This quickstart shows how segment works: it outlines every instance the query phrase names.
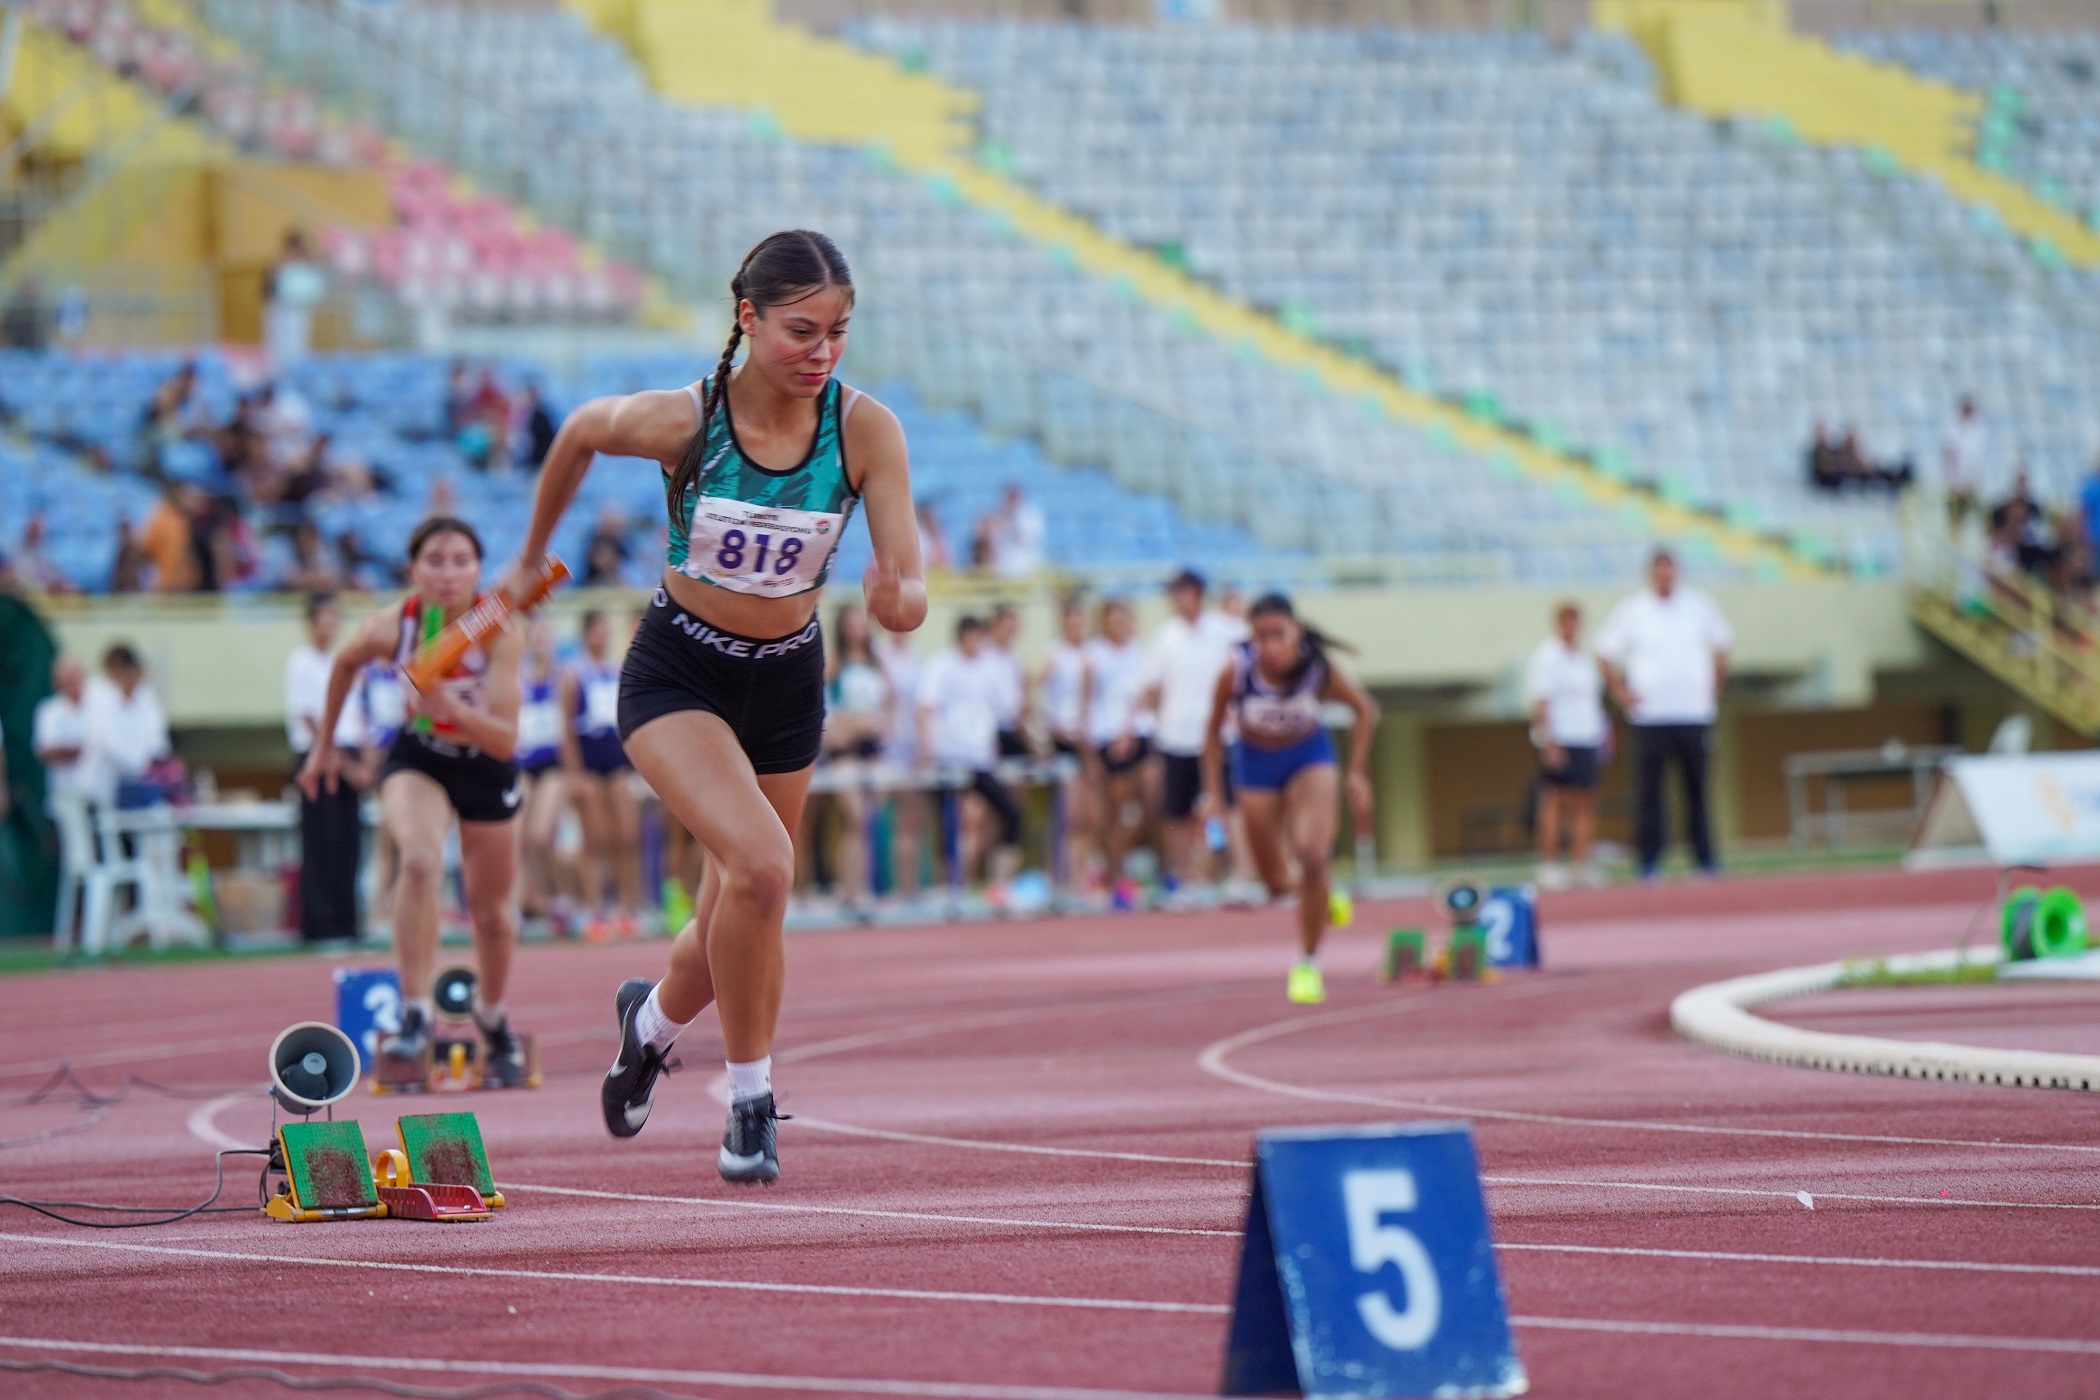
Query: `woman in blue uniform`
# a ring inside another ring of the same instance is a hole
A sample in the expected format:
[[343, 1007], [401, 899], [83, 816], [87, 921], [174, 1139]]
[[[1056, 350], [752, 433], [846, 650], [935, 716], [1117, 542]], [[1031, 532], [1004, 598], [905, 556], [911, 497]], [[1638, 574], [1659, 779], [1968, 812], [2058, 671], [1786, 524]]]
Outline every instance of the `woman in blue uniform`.
[[[1204, 752], [1205, 815], [1223, 815], [1224, 779], [1228, 760], [1256, 866], [1273, 899], [1290, 891], [1289, 859], [1296, 860], [1300, 954], [1287, 980], [1288, 999], [1310, 1005], [1325, 1000], [1324, 981], [1316, 956], [1330, 916], [1329, 864], [1338, 826], [1337, 797], [1342, 783], [1335, 748], [1321, 717], [1324, 704], [1338, 701], [1354, 713], [1345, 787], [1359, 831], [1368, 829], [1372, 796], [1368, 767], [1378, 716], [1377, 704], [1361, 686], [1334, 666], [1328, 653], [1340, 645], [1298, 620], [1287, 597], [1271, 593], [1249, 608], [1250, 640], [1240, 643], [1218, 684]], [[1239, 735], [1228, 751], [1223, 738], [1228, 719], [1236, 721]]]
[[581, 824], [584, 846], [582, 865], [583, 899], [590, 922], [585, 932], [593, 938], [634, 937], [641, 902], [640, 810], [628, 779], [631, 769], [618, 726], [620, 669], [611, 654], [611, 629], [605, 615], [589, 610], [579, 620], [583, 655], [568, 667], [561, 678], [561, 713], [567, 718], [561, 740], [565, 783]]
[[630, 761], [709, 856], [691, 920], [676, 938], [661, 981], [630, 980], [615, 995], [622, 1044], [601, 1092], [607, 1129], [622, 1138], [641, 1130], [673, 1038], [712, 1002], [718, 1007], [732, 1104], [716, 1165], [727, 1181], [768, 1183], [779, 1176], [770, 1057], [785, 975], [781, 930], [794, 871], [793, 844], [824, 727], [824, 650], [815, 612], [835, 546], [853, 510], [865, 502], [874, 554], [861, 583], [868, 612], [889, 631], [911, 632], [925, 619], [926, 598], [904, 436], [893, 413], [835, 378], [855, 297], [845, 258], [824, 235], [800, 230], [773, 234], [752, 249], [730, 283], [735, 321], [713, 374], [681, 389], [594, 400], [570, 416], [545, 460], [517, 577], [541, 557], [595, 456], [651, 458], [662, 465], [670, 527], [665, 574], [622, 666], [617, 723]]

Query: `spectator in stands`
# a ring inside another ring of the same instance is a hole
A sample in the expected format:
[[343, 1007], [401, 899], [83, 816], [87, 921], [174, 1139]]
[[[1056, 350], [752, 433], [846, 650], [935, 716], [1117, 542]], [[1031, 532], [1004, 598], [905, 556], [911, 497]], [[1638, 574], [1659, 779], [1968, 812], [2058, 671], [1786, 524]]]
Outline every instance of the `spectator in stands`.
[[172, 775], [167, 769], [172, 750], [165, 712], [135, 651], [126, 643], [110, 645], [103, 658], [103, 675], [87, 684], [83, 705], [86, 723], [85, 753], [92, 799], [125, 808], [153, 805], [166, 799]]
[[[349, 771], [332, 789], [324, 785], [311, 797], [302, 795], [300, 803], [300, 929], [302, 940], [310, 943], [354, 940], [360, 931], [357, 883], [361, 852], [360, 793]], [[316, 727], [324, 713], [339, 620], [336, 603], [328, 593], [310, 595], [306, 608], [307, 641], [288, 655], [283, 673], [287, 738], [299, 769], [315, 740]], [[364, 741], [357, 707], [345, 705], [336, 725], [334, 742], [346, 752], [354, 752]]]
[[[1567, 600], [1556, 609], [1553, 632], [1536, 647], [1526, 668], [1526, 692], [1531, 718], [1531, 739], [1541, 758], [1537, 826], [1540, 861], [1536, 878], [1542, 889], [1565, 889], [1571, 882], [1571, 867], [1588, 883], [1596, 883], [1596, 873], [1589, 860], [1595, 825], [1595, 794], [1607, 731], [1602, 699], [1603, 677], [1595, 659], [1580, 646], [1581, 613], [1578, 604]], [[1560, 863], [1564, 843], [1570, 864]]]
[[45, 523], [41, 512], [32, 512], [25, 522], [20, 544], [12, 559], [13, 570], [21, 586], [43, 593], [68, 593], [76, 591], [72, 583], [45, 552]]
[[110, 592], [119, 594], [140, 592], [146, 585], [147, 558], [128, 517], [119, 517], [116, 527], [116, 539], [110, 574]]
[[85, 760], [88, 737], [84, 705], [86, 670], [77, 657], [62, 653], [52, 664], [53, 693], [40, 701], [34, 713], [32, 742], [34, 754], [45, 769], [48, 808], [55, 814], [61, 801], [74, 798], [92, 802], [91, 775]]
[[471, 413], [472, 389], [468, 381], [468, 368], [464, 360], [456, 358], [449, 365], [442, 414], [444, 434], [448, 439], [455, 438], [459, 431], [470, 421]]
[[332, 560], [318, 527], [309, 519], [301, 519], [290, 533], [293, 558], [290, 568], [278, 581], [277, 587], [285, 591], [322, 595], [330, 594], [343, 585], [343, 579], [336, 563]]
[[202, 493], [194, 486], [176, 479], [163, 483], [161, 496], [137, 536], [137, 545], [151, 569], [150, 588], [161, 593], [194, 592], [202, 585], [200, 548], [192, 523], [202, 507]]
[[383, 560], [364, 551], [354, 532], [346, 530], [338, 533], [334, 545], [341, 588], [362, 591], [371, 591], [399, 581], [400, 571]]
[[538, 472], [560, 426], [554, 420], [537, 383], [527, 383], [517, 406], [516, 464], [530, 471]]
[[4, 310], [0, 310], [0, 346], [15, 350], [41, 351], [49, 339], [49, 319], [43, 303], [40, 285], [34, 277], [22, 279]]
[[930, 501], [921, 500], [917, 505], [916, 512], [920, 535], [922, 558], [928, 571], [948, 571], [954, 569], [954, 558], [943, 527]]
[[485, 470], [491, 463], [507, 462], [511, 408], [492, 371], [483, 370], [472, 392], [455, 411], [459, 422], [454, 434], [455, 445], [471, 465]]
[[1166, 585], [1172, 612], [1152, 637], [1148, 660], [1152, 676], [1145, 701], [1157, 716], [1152, 740], [1159, 755], [1163, 850], [1170, 892], [1208, 882], [1212, 875], [1208, 847], [1197, 831], [1198, 802], [1202, 795], [1202, 757], [1220, 676], [1229, 665], [1233, 646], [1250, 635], [1245, 622], [1205, 606], [1207, 580], [1195, 569], [1183, 568]]
[[1958, 524], [1976, 509], [1982, 484], [1989, 467], [1989, 436], [1972, 397], [1965, 396], [1960, 401], [1957, 413], [1944, 432], [1940, 448], [1942, 483], [1947, 499], [1951, 523]]
[[235, 481], [244, 495], [251, 501], [262, 499], [271, 475], [266, 442], [257, 424], [258, 395], [244, 394], [238, 398], [233, 415], [214, 435], [214, 445], [224, 469]]
[[265, 287], [265, 336], [270, 365], [280, 375], [309, 354], [314, 310], [327, 292], [326, 268], [311, 256], [304, 232], [296, 228], [287, 233], [281, 253], [267, 273]]
[[624, 515], [617, 505], [607, 504], [601, 511], [585, 553], [583, 584], [587, 586], [617, 586], [623, 582], [629, 554], [625, 541], [626, 525]]
[[2017, 469], [2008, 495], [1992, 505], [1988, 517], [1992, 540], [2009, 546], [2013, 561], [2018, 568], [2047, 580], [2064, 555], [2050, 522], [2032, 491], [2027, 470], [2023, 466]]
[[1648, 588], [1621, 601], [1607, 618], [1594, 646], [1613, 698], [1632, 725], [1635, 738], [1638, 872], [1643, 881], [1655, 878], [1665, 842], [1663, 781], [1666, 765], [1677, 766], [1684, 787], [1688, 833], [1696, 865], [1703, 873], [1719, 873], [1708, 820], [1706, 784], [1709, 735], [1734, 638], [1726, 620], [1707, 594], [1679, 585], [1677, 559], [1667, 547], [1658, 547], [1650, 558]]
[[307, 450], [312, 428], [312, 412], [304, 398], [294, 389], [281, 383], [270, 383], [261, 387], [255, 394], [255, 427], [262, 434], [272, 466], [281, 469], [292, 466], [301, 460]]
[[973, 562], [1000, 578], [1027, 578], [1042, 569], [1046, 523], [1041, 509], [1028, 499], [1019, 483], [1009, 483], [1004, 491], [999, 505], [978, 522], [973, 550]]
[[211, 427], [196, 400], [197, 369], [194, 362], [186, 361], [155, 389], [142, 413], [140, 424], [142, 469], [149, 475], [158, 475], [166, 469], [163, 455], [167, 447], [178, 441], [210, 435]]
[[1833, 457], [1835, 445], [1831, 440], [1825, 424], [1818, 422], [1814, 428], [1812, 442], [1806, 457], [1808, 479], [1813, 488], [1835, 494], [1842, 489], [1845, 480]]

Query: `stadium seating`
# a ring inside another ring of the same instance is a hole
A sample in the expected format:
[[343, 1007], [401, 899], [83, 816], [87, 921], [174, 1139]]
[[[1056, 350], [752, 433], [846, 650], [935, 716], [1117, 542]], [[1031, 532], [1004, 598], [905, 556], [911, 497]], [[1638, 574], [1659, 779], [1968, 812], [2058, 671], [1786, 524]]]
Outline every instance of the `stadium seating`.
[[[119, 521], [142, 522], [158, 494], [143, 468], [136, 426], [152, 392], [184, 357], [152, 352], [86, 356], [0, 352], [0, 411], [14, 415], [13, 432], [0, 434], [0, 555], [10, 551], [34, 514], [43, 520], [47, 557], [78, 588], [95, 591], [108, 586]], [[1049, 562], [1067, 571], [1156, 580], [1156, 561], [1202, 560], [1252, 586], [1289, 580], [1304, 560], [1260, 547], [1238, 526], [1186, 519], [1162, 497], [1123, 491], [1100, 470], [1054, 467], [1030, 441], [992, 439], [968, 416], [926, 408], [905, 384], [876, 384], [869, 387], [899, 414], [913, 448], [915, 485], [957, 550], [966, 550], [972, 529], [1008, 483], [1019, 484], [1046, 513]], [[517, 549], [532, 506], [529, 479], [478, 470], [442, 432], [448, 365], [441, 358], [410, 354], [318, 356], [303, 363], [284, 382], [306, 403], [312, 433], [330, 433], [335, 457], [365, 461], [384, 477], [386, 488], [356, 499], [321, 499], [308, 512], [327, 540], [349, 533], [367, 555], [390, 561], [438, 492], [474, 521], [498, 558]], [[594, 469], [555, 542], [556, 549], [580, 566], [590, 534], [609, 511], [624, 521], [631, 558], [625, 582], [644, 585], [655, 577], [663, 532], [662, 480], [654, 463], [607, 460]], [[548, 383], [548, 398], [557, 409], [595, 395], [685, 383], [708, 367], [697, 357], [612, 357], [587, 362], [576, 384]], [[251, 522], [259, 558], [240, 588], [273, 588], [292, 567], [289, 545], [261, 510]], [[232, 413], [237, 367], [209, 353], [198, 358], [198, 407], [215, 422]], [[227, 487], [211, 448], [196, 442], [162, 455], [164, 470], [219, 490]], [[836, 569], [854, 581], [869, 558], [865, 521], [858, 518], [841, 544]], [[541, 378], [528, 363], [500, 366], [510, 384]], [[91, 449], [108, 465], [90, 466]]]
[[1860, 55], [1911, 68], [1920, 74], [1983, 95], [1989, 104], [1976, 132], [1976, 159], [1984, 166], [2027, 183], [2048, 202], [2070, 210], [2100, 229], [2100, 31], [1951, 31], [1916, 29], [1861, 32], [1839, 36], [1836, 43]]
[[643, 263], [679, 293], [714, 304], [741, 253], [764, 232], [797, 225], [829, 230], [856, 256], [867, 304], [857, 322], [853, 369], [863, 377], [908, 382], [928, 406], [969, 410], [997, 433], [1038, 439], [1061, 461], [1101, 463], [1127, 489], [1168, 494], [1191, 519], [1240, 524], [1266, 548], [1348, 559], [1379, 557], [1382, 575], [1424, 581], [1561, 581], [1629, 576], [1645, 548], [1644, 523], [1528, 480], [1509, 465], [1459, 448], [1295, 377], [1177, 321], [1125, 288], [1082, 273], [965, 204], [954, 191], [901, 173], [881, 151], [790, 142], [768, 120], [733, 111], [675, 106], [653, 96], [623, 50], [565, 11], [403, 4], [324, 13], [317, 7], [284, 7], [268, 27], [241, 0], [213, 0], [204, 11], [228, 33], [295, 72], [325, 50], [333, 100], [603, 245]]
[[1348, 342], [1417, 383], [1487, 396], [1694, 502], [1826, 540], [1836, 556], [1872, 570], [1893, 567], [1900, 545], [1886, 504], [1818, 496], [1807, 487], [1801, 456], [1816, 424], [1856, 425], [1869, 455], [1929, 466], [1956, 398], [1972, 392], [2002, 429], [2002, 480], [2024, 459], [2041, 489], [2062, 497], [2100, 444], [2100, 417], [2079, 371], [2100, 352], [2100, 286], [2090, 274], [2039, 264], [2015, 237], [1869, 153], [1804, 145], [1764, 122], [1716, 122], [1662, 105], [1646, 57], [1624, 36], [1587, 33], [1562, 50], [1537, 34], [869, 21], [849, 31], [861, 44], [973, 87], [984, 96], [984, 156], [1128, 241], [1153, 246], [1249, 302]]

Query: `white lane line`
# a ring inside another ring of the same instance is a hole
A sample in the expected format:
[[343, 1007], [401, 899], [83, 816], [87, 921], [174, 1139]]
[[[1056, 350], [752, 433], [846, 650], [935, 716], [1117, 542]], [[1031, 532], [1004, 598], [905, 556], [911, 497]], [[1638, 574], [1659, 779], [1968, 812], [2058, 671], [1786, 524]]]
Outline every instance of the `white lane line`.
[[1206, 1400], [1200, 1396], [1067, 1387], [1032, 1386], [629, 1367], [566, 1363], [533, 1363], [215, 1347], [157, 1345], [0, 1335], [0, 1346], [48, 1352], [355, 1369], [555, 1379], [588, 1379], [633, 1384], [671, 1384], [804, 1392], [935, 1397], [939, 1400]]
[[0, 1079], [48, 1075], [67, 1065], [76, 1070], [104, 1067], [111, 1065], [260, 1047], [267, 1049], [271, 1033], [265, 1033], [200, 1041], [169, 1042], [24, 1063], [0, 1068]]
[[1238, 1237], [1240, 1230], [992, 1217], [928, 1212], [648, 1194], [507, 1182], [501, 1183], [502, 1189], [574, 1197], [649, 1203], [676, 1204], [731, 1209], [849, 1216], [908, 1221], [955, 1223], [1020, 1228], [1108, 1233]]
[[1504, 1242], [1495, 1245], [1501, 1251], [1577, 1254], [1609, 1256], [1830, 1267], [1851, 1267], [1935, 1271], [1955, 1271], [2090, 1278], [2100, 1278], [2100, 1267], [2087, 1266], [1863, 1257], [1795, 1255], [1747, 1252]]
[[216, 1149], [243, 1149], [257, 1147], [259, 1142], [234, 1138], [216, 1125], [216, 1118], [219, 1113], [235, 1104], [261, 1097], [252, 1091], [224, 1095], [199, 1105], [188, 1117], [186, 1124], [188, 1133]]
[[997, 1142], [869, 1128], [809, 1117], [798, 1113], [793, 1117], [798, 1128], [809, 1128], [841, 1134], [916, 1144], [1040, 1155], [1159, 1164], [1204, 1166], [1247, 1169], [1252, 1158], [1232, 1159], [1203, 1158]]
[[1221, 1315], [1230, 1311], [1225, 1305], [1150, 1300], [972, 1292], [770, 1282], [735, 1279], [677, 1277], [447, 1265], [182, 1248], [2, 1232], [0, 1239], [62, 1248], [89, 1249], [208, 1260], [520, 1280], [597, 1283], [758, 1293], [792, 1294], [1175, 1314]]
[[2036, 1142], [2011, 1142], [1680, 1123], [1645, 1120], [1600, 1118], [1493, 1108], [1313, 1088], [1274, 1081], [1235, 1069], [1225, 1061], [1239, 1049], [1282, 1036], [1394, 1012], [1391, 1004], [1340, 1012], [1313, 1014], [1255, 1027], [1218, 1040], [1199, 1052], [1197, 1066], [1212, 1076], [1257, 1091], [1314, 1101], [1358, 1104], [1451, 1116], [1595, 1129], [1779, 1139], [2093, 1154], [2100, 1153], [2100, 1145]]
[[1859, 1329], [1835, 1329], [1526, 1316], [1512, 1316], [1509, 1323], [1520, 1328], [1599, 1332], [1619, 1334], [1847, 1344], [1913, 1348], [1970, 1349], [2074, 1355], [2100, 1355], [2100, 1339], [1876, 1331]]
[[[1575, 1187], [1581, 1188], [1730, 1195], [1798, 1200], [1799, 1192], [1787, 1189], [1727, 1187], [1549, 1178], [1482, 1175], [1482, 1182], [1502, 1186]], [[1843, 1192], [1818, 1189], [1812, 1193], [1815, 1199], [1848, 1200], [1888, 1204], [2084, 1211], [2100, 1211], [2100, 1204], [1909, 1196]]]

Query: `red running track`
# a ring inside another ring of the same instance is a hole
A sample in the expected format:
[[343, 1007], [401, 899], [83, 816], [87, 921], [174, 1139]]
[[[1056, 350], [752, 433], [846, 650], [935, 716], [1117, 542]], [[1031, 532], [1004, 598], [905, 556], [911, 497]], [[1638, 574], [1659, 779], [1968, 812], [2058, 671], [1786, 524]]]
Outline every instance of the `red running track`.
[[[1464, 1116], [1476, 1131], [1521, 1352], [1540, 1396], [2093, 1396], [2100, 1348], [2100, 1118], [2086, 1096], [1864, 1079], [1734, 1061], [1676, 1039], [1665, 1024], [1671, 995], [1720, 976], [1857, 954], [1950, 945], [1989, 892], [1985, 879], [1875, 875], [1578, 895], [1548, 905], [1547, 971], [1486, 986], [1378, 986], [1376, 929], [1423, 918], [1421, 907], [1374, 906], [1333, 945], [1328, 1006], [1294, 1009], [1281, 999], [1287, 920], [1269, 912], [796, 935], [779, 1061], [785, 1181], [770, 1191], [730, 1190], [712, 1172], [722, 1110], [707, 1092], [720, 1046], [696, 1027], [642, 1137], [614, 1143], [598, 1122], [597, 1081], [612, 1048], [611, 990], [622, 976], [656, 971], [662, 946], [537, 946], [521, 956], [513, 1015], [540, 1035], [549, 1079], [541, 1091], [473, 1097], [509, 1207], [478, 1227], [372, 1222], [286, 1227], [241, 1213], [110, 1234], [0, 1212], [0, 1361], [45, 1358], [117, 1368], [273, 1366], [290, 1374], [462, 1388], [511, 1375], [591, 1392], [628, 1380], [691, 1396], [1202, 1394], [1215, 1392], [1253, 1131], [1272, 1125]], [[330, 1011], [328, 962], [285, 959], [146, 970], [84, 971], [0, 979], [0, 1142], [84, 1127], [0, 1152], [0, 1190], [140, 1204], [197, 1199], [210, 1184], [209, 1141], [261, 1142], [270, 1119], [262, 1098], [175, 1100], [134, 1087], [97, 1122], [69, 1102], [20, 1103], [63, 1057], [104, 1089], [131, 1073], [199, 1091], [254, 1082], [274, 1030]], [[1846, 994], [1786, 1012], [1831, 1027], [2091, 1050], [2098, 989], [1968, 988]], [[183, 1382], [101, 1380], [0, 1372], [8, 1396], [191, 1394]], [[369, 1142], [391, 1140], [392, 1101], [358, 1097]], [[253, 1167], [234, 1157], [228, 1200], [247, 1200]], [[245, 1380], [212, 1393], [282, 1397], [279, 1386]]]

